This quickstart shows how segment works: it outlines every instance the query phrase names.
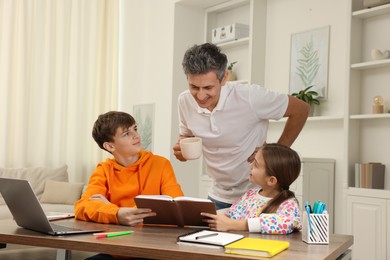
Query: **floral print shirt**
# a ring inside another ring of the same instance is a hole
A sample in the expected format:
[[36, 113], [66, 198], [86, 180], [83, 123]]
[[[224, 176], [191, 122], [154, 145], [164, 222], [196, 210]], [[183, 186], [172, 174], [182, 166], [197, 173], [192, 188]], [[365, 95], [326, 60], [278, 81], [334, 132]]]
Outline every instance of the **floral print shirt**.
[[260, 187], [249, 189], [236, 203], [234, 203], [226, 213], [230, 218], [237, 220], [248, 219], [249, 232], [258, 232], [266, 234], [288, 234], [296, 230], [300, 230], [301, 228], [300, 212], [297, 199], [295, 198], [291, 198], [281, 203], [276, 212], [277, 213], [270, 213], [260, 214], [270, 199], [259, 194]]

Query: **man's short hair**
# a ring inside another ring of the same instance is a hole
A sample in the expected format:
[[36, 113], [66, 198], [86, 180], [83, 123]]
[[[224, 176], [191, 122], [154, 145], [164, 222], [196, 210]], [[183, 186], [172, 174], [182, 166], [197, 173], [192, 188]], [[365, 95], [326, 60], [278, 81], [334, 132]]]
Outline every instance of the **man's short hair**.
[[201, 45], [195, 45], [188, 49], [185, 54], [182, 62], [183, 70], [186, 75], [198, 75], [207, 73], [213, 71], [215, 71], [219, 80], [221, 82], [225, 74], [227, 63], [227, 58], [225, 54], [221, 52], [220, 48], [213, 44], [209, 43], [205, 43]]

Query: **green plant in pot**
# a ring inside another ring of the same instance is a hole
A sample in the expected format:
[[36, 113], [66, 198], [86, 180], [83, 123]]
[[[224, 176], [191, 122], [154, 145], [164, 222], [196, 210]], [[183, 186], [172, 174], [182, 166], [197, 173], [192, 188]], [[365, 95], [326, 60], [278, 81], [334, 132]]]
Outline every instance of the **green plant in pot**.
[[312, 116], [314, 112], [314, 105], [320, 105], [320, 102], [318, 98], [318, 93], [315, 91], [310, 89], [315, 86], [312, 85], [304, 89], [299, 91], [298, 93], [292, 93], [291, 95], [309, 104], [311, 109], [310, 110], [310, 116]]

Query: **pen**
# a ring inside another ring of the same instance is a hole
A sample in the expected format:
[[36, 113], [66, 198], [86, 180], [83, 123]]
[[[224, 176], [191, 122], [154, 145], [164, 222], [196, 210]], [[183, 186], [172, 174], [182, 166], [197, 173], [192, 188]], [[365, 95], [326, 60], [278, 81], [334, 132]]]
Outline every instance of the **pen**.
[[132, 234], [134, 232], [130, 231], [124, 231], [120, 232], [116, 232], [105, 234], [96, 235], [96, 238], [106, 238], [119, 236]]
[[308, 201], [306, 201], [306, 205], [305, 207], [307, 212], [309, 225], [309, 232], [312, 233], [312, 225], [310, 215], [310, 204], [309, 206]]
[[120, 232], [131, 232], [131, 233], [134, 231], [128, 230], [127, 231], [123, 231], [107, 232], [103, 232], [93, 233], [94, 236], [99, 236], [103, 235], [116, 234]]
[[318, 213], [318, 208], [320, 201], [315, 201], [313, 207], [313, 212], [311, 212], [315, 214]]
[[195, 237], [196, 240], [210, 237], [215, 236], [219, 235], [217, 234], [219, 233], [210, 233], [212, 234], [208, 234]]

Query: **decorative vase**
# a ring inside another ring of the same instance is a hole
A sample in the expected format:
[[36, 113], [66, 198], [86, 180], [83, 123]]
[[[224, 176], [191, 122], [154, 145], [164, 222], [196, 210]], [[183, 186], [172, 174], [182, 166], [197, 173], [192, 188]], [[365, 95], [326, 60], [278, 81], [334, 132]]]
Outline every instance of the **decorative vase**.
[[227, 81], [235, 81], [237, 78], [235, 73], [233, 73], [235, 72], [231, 70], [227, 70], [228, 75], [227, 77]]
[[309, 113], [309, 117], [310, 117], [314, 116], [316, 108], [316, 105], [312, 104], [311, 103]]

